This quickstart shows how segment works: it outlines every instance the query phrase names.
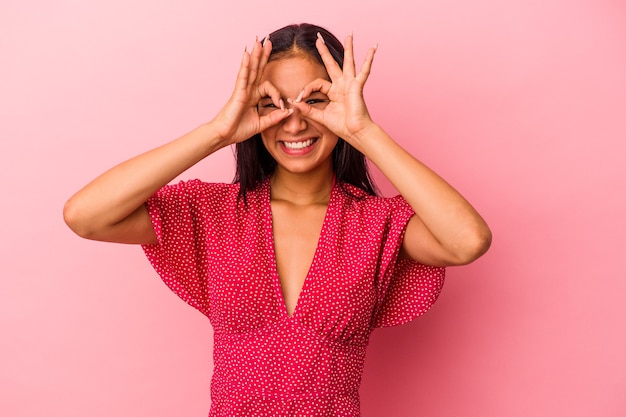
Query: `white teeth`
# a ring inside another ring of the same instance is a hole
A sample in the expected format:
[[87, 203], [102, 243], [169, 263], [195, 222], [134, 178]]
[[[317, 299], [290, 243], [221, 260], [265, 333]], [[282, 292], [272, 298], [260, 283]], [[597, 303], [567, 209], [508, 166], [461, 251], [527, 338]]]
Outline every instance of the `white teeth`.
[[285, 146], [289, 149], [294, 149], [296, 150], [305, 148], [312, 145], [314, 139], [310, 139], [305, 141], [299, 142], [283, 142]]

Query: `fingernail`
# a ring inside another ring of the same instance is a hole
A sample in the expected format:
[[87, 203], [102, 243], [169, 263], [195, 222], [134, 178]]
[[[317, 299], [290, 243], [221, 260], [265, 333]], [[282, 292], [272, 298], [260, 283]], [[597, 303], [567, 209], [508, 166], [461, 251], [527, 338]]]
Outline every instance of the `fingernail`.
[[317, 36], [319, 40], [320, 39], [322, 42], [323, 43], [325, 44], [325, 41], [322, 35], [320, 34], [322, 33], [317, 32]]
[[280, 99], [279, 103], [281, 110], [283, 110], [284, 112], [285, 108], [284, 101], [281, 99]]
[[298, 103], [302, 100], [303, 96], [304, 90], [302, 90], [296, 99], [295, 102]]
[[266, 43], [269, 39], [269, 35], [268, 35], [263, 39], [262, 46], [265, 46]]

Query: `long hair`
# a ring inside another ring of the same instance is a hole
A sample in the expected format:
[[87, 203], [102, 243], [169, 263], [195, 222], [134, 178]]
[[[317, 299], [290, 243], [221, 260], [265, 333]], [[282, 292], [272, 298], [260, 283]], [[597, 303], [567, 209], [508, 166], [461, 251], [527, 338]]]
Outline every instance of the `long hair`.
[[[317, 33], [321, 33], [332, 56], [339, 66], [343, 67], [344, 49], [342, 43], [329, 31], [319, 26], [304, 23], [286, 26], [270, 34], [269, 37], [272, 43], [272, 50], [268, 61], [272, 61], [299, 55], [306, 54], [315, 59], [320, 65], [324, 66], [323, 60], [316, 47]], [[240, 182], [240, 195], [246, 203], [246, 192], [251, 190], [273, 173], [276, 167], [276, 162], [266, 149], [261, 138], [261, 134], [257, 134], [247, 140], [236, 144], [236, 171], [233, 183]], [[340, 137], [332, 153], [333, 168], [337, 184], [347, 183], [360, 188], [370, 195], [377, 195], [364, 155]]]

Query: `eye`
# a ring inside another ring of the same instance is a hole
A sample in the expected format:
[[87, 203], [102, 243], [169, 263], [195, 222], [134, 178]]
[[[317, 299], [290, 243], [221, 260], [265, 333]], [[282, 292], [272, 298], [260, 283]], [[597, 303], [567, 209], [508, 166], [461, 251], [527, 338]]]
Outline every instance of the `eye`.
[[257, 111], [261, 116], [268, 114], [278, 108], [271, 100], [265, 100], [265, 99], [258, 102], [257, 107]]
[[317, 107], [323, 108], [324, 107], [329, 103], [329, 100], [327, 99], [317, 98], [314, 98], [306, 100], [306, 103], [312, 106]]
[[277, 108], [277, 106], [271, 101], [261, 101], [263, 102], [259, 102], [257, 107], [260, 108], [265, 108], [270, 109]]

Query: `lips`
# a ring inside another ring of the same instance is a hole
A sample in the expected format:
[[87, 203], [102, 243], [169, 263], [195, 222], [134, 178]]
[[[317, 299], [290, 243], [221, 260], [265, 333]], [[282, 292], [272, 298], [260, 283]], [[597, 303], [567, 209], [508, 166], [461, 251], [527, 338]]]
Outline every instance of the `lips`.
[[304, 140], [294, 141], [281, 141], [280, 143], [285, 151], [288, 153], [295, 153], [299, 154], [307, 152], [313, 145], [317, 142], [318, 138], [309, 138]]
[[314, 141], [314, 139], [308, 139], [308, 140], [296, 142], [283, 142], [284, 146], [288, 148], [289, 149], [297, 150], [302, 149], [308, 147], [312, 145]]

